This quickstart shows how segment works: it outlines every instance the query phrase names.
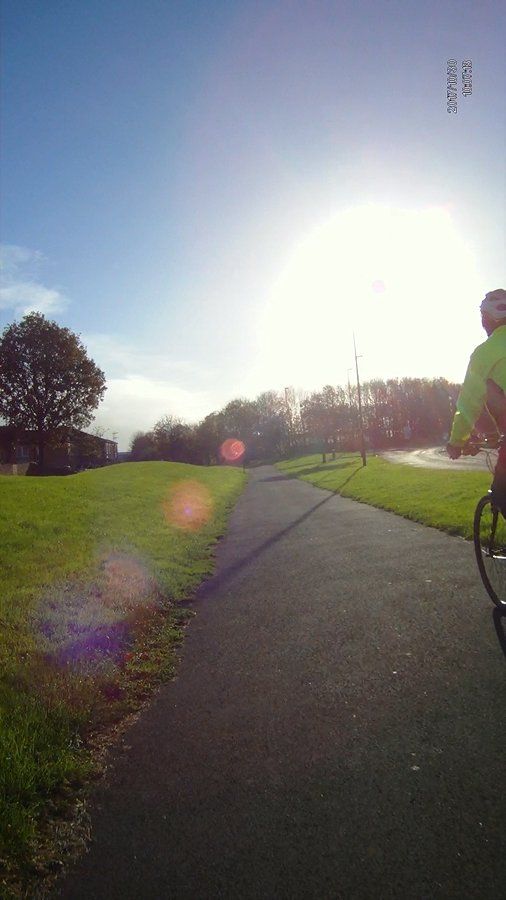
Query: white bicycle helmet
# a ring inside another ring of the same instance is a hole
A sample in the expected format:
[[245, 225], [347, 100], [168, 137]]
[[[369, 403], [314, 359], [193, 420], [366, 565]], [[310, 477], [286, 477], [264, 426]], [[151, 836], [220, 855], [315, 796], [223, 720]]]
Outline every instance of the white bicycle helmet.
[[482, 314], [486, 314], [493, 320], [497, 322], [502, 320], [506, 320], [506, 290], [502, 289], [497, 289], [486, 294], [484, 299], [481, 304], [480, 309]]

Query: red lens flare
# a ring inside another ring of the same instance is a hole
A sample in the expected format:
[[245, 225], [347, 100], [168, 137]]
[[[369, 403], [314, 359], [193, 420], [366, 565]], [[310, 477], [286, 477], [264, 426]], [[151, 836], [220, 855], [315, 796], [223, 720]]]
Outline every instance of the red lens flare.
[[240, 439], [229, 438], [223, 442], [220, 448], [220, 455], [225, 461], [230, 463], [239, 461], [245, 453], [245, 445]]
[[379, 280], [375, 280], [372, 284], [372, 289], [377, 293], [383, 293], [386, 289], [385, 283], [381, 280], [377, 279]]
[[189, 531], [197, 531], [208, 522], [211, 515], [213, 503], [209, 490], [200, 482], [193, 480], [186, 480], [173, 486], [163, 505], [165, 517], [170, 524], [178, 528]]

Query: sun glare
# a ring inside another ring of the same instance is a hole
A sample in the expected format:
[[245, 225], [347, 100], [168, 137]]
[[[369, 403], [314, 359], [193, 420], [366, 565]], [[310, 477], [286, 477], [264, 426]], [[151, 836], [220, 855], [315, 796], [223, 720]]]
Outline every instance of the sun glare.
[[344, 382], [346, 368], [352, 364], [350, 357], [351, 332], [356, 330], [370, 370], [381, 378], [388, 368], [390, 374], [406, 375], [430, 373], [428, 363], [435, 364], [434, 353], [442, 352], [439, 371], [443, 375], [446, 362], [443, 343], [438, 351], [438, 336], [456, 320], [474, 322], [480, 296], [471, 249], [458, 232], [448, 211], [440, 207], [414, 210], [368, 205], [344, 211], [315, 229], [296, 246], [272, 288], [261, 318], [258, 336], [259, 370], [272, 384], [292, 384], [307, 388]]

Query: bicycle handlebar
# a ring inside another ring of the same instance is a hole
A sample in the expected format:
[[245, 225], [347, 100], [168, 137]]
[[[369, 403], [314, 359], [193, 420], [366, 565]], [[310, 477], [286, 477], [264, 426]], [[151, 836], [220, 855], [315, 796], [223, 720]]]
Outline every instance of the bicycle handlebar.
[[476, 455], [483, 450], [497, 450], [505, 443], [505, 436], [503, 435], [489, 439], [485, 439], [480, 441], [471, 439], [466, 443], [462, 449], [462, 455]]

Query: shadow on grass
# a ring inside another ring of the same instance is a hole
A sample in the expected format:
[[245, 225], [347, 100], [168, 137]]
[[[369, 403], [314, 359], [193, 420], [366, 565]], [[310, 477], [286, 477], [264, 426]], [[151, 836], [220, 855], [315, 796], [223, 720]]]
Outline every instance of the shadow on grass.
[[[293, 471], [294, 472], [288, 471], [278, 475], [269, 476], [259, 480], [259, 481], [266, 482], [297, 478], [304, 475], [308, 475], [320, 472], [324, 472], [331, 473], [341, 469], [345, 469], [350, 467], [350, 462], [340, 462], [342, 461], [333, 463], [331, 462], [325, 464], [321, 463], [313, 466]], [[357, 468], [362, 468], [362, 463], [361, 465]]]
[[[346, 479], [338, 485], [334, 487], [325, 488], [326, 479], [322, 479], [318, 484], [313, 486], [326, 490], [331, 490], [335, 493], [339, 494], [341, 491], [356, 474], [363, 468], [362, 463], [352, 470], [352, 471]], [[326, 471], [321, 467], [314, 471]], [[302, 472], [299, 474], [311, 474], [309, 469], [307, 473]], [[333, 473], [327, 469], [327, 474], [332, 475]], [[349, 466], [340, 466], [340, 468], [349, 468]]]
[[[319, 472], [334, 472], [338, 470], [345, 469], [350, 467], [350, 461], [337, 461], [335, 462], [330, 462], [325, 464], [321, 463], [304, 469], [297, 470], [297, 476], [303, 475], [307, 475]], [[361, 462], [359, 468], [363, 467]]]
[[[351, 480], [357, 473], [359, 471], [363, 468], [361, 464], [360, 466], [359, 466], [355, 469], [352, 472], [348, 477], [343, 483], [339, 485], [339, 489], [335, 492], [340, 492], [343, 487], [348, 484]], [[350, 498], [348, 499], [352, 499], [354, 498]]]
[[289, 480], [297, 477], [296, 475], [290, 474], [282, 474], [278, 475], [270, 476], [258, 480], [262, 482], [272, 482], [284, 480]]

